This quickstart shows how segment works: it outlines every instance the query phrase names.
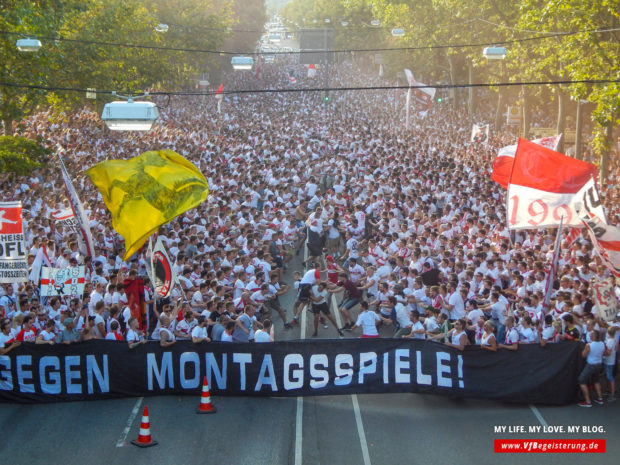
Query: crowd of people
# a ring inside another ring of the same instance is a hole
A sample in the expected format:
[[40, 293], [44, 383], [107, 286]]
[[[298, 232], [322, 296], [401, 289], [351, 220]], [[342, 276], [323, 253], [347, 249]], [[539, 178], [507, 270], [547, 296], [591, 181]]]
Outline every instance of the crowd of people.
[[[160, 121], [147, 133], [110, 132], [91, 109], [64, 115], [42, 110], [17, 125], [16, 133], [41, 138], [62, 155], [88, 216], [95, 246], [92, 258], [81, 254], [76, 233], [55, 223], [52, 213], [70, 207], [56, 161], [26, 177], [0, 174], [5, 200], [21, 200], [30, 265], [43, 245], [55, 267], [86, 265], [86, 285], [84, 295], [39, 298], [37, 283], [3, 284], [0, 293], [0, 353], [6, 353], [22, 342], [68, 344], [94, 338], [126, 341], [130, 349], [151, 339], [166, 347], [178, 341], [267, 342], [277, 339], [276, 330], [295, 332], [302, 311], [312, 311], [315, 337], [327, 318], [342, 338], [361, 328], [362, 338], [385, 336], [432, 340], [460, 349], [476, 344], [486, 350], [517, 350], [521, 344], [549, 344], [564, 341], [585, 341], [589, 365], [597, 376], [603, 365], [613, 401], [620, 319], [607, 323], [596, 313], [590, 281], [611, 276], [584, 232], [571, 243], [564, 239], [550, 312], [543, 312], [544, 291], [556, 230], [509, 231], [506, 227], [505, 190], [489, 178], [498, 147], [515, 143], [516, 135], [512, 128], [493, 133], [487, 145], [469, 142], [471, 122], [485, 120], [484, 108], [474, 118], [453, 105], [435, 105], [425, 118], [415, 114], [411, 129], [404, 128], [404, 94], [399, 91], [333, 92], [330, 103], [322, 103], [320, 93], [274, 92], [226, 96], [219, 114], [213, 98], [179, 97], [160, 110]], [[147, 150], [172, 149], [193, 162], [204, 173], [210, 188], [208, 201], [161, 227], [158, 234], [165, 244], [180, 280], [169, 299], [156, 299], [147, 276], [144, 250], [123, 262], [124, 240], [114, 231], [109, 212], [84, 171], [100, 161], [137, 156]], [[261, 76], [246, 73], [227, 76], [225, 90], [288, 87], [290, 70], [295, 68], [299, 86], [304, 83], [305, 68], [291, 63], [263, 65]], [[615, 151], [609, 177], [598, 189], [610, 224], [620, 224], [620, 165]], [[331, 68], [330, 86], [369, 86], [386, 83], [359, 71], [350, 61]], [[149, 321], [145, 327], [129, 310], [123, 282], [141, 277]], [[294, 269], [306, 243], [310, 257], [301, 270]], [[295, 304], [287, 309], [281, 302], [282, 295], [295, 292]], [[338, 308], [331, 308], [332, 295], [342, 295]]]

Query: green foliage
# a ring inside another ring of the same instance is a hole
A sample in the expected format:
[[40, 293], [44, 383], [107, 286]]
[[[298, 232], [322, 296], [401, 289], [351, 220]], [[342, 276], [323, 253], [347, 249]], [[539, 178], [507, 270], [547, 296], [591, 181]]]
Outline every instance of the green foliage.
[[[192, 84], [199, 74], [209, 71], [215, 64], [215, 54], [127, 47], [113, 44], [143, 45], [170, 48], [209, 50], [221, 49], [235, 20], [234, 5], [242, 0], [7, 0], [0, 3], [0, 35], [0, 81], [6, 83], [52, 87], [91, 88], [116, 91], [120, 94], [135, 93], [156, 89], [177, 90]], [[0, 86], [0, 117], [7, 135], [12, 134], [12, 123], [28, 115], [39, 105], [51, 105], [59, 109], [84, 105], [86, 96], [82, 93], [59, 91], [52, 95], [46, 91]], [[36, 53], [22, 53], [15, 48], [18, 35], [40, 38], [43, 47]], [[166, 34], [155, 32], [155, 26], [160, 23], [170, 24], [169, 30]], [[258, 6], [249, 12], [261, 21]], [[96, 44], [91, 42], [104, 42], [108, 44]], [[55, 37], [63, 40], [51, 40]]]
[[0, 172], [7, 172], [19, 175], [27, 175], [36, 169], [46, 165], [52, 151], [44, 146], [41, 140], [37, 141], [23, 137], [4, 136], [0, 136]]

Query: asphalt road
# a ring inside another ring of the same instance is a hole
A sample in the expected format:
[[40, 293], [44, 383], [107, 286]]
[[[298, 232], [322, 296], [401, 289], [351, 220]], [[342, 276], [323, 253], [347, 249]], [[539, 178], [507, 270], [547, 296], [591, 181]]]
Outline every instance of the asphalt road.
[[[563, 464], [617, 464], [620, 457], [619, 403], [583, 409], [573, 405], [561, 407], [534, 407], [479, 400], [456, 400], [439, 396], [412, 394], [375, 394], [297, 398], [277, 398], [211, 397], [219, 412], [213, 415], [195, 415], [200, 398], [193, 396], [171, 396], [35, 405], [0, 404], [0, 465], [45, 464], [159, 465], [216, 463], [221, 464], [324, 465], [473, 464]], [[493, 439], [530, 439], [607, 439], [606, 454], [495, 454]], [[602, 426], [606, 432], [589, 434], [495, 434], [495, 425], [541, 426], [570, 425]], [[140, 450], [128, 443], [137, 437], [144, 404], [149, 408], [152, 436], [160, 445]], [[311, 338], [310, 318], [303, 318], [300, 327], [285, 331], [278, 316], [274, 314], [277, 339]], [[320, 326], [319, 337], [338, 338], [335, 328]], [[293, 296], [291, 292], [282, 299], [291, 314]], [[384, 336], [390, 336], [390, 328], [383, 328]], [[357, 337], [356, 333], [348, 333], [345, 337]], [[293, 265], [300, 266], [297, 258]]]

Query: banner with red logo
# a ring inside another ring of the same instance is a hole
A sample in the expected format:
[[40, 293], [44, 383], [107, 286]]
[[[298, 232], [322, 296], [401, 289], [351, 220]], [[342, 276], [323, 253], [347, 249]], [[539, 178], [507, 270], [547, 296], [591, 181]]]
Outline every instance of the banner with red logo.
[[18, 201], [14, 202], [0, 202], [0, 283], [15, 283], [28, 281], [27, 249], [24, 240], [22, 217], [22, 209], [21, 202]]
[[79, 267], [56, 268], [42, 267], [41, 285], [40, 294], [42, 297], [57, 296], [82, 296], [84, 292], [85, 282], [85, 266], [77, 266]]
[[[564, 155], [530, 141], [519, 139], [508, 189], [508, 229], [527, 229], [551, 227], [557, 227], [562, 219], [565, 227], [581, 227], [582, 223], [572, 203], [575, 196], [586, 184], [591, 187], [594, 183], [590, 180], [597, 175], [597, 166]], [[605, 215], [600, 213], [601, 218]]]

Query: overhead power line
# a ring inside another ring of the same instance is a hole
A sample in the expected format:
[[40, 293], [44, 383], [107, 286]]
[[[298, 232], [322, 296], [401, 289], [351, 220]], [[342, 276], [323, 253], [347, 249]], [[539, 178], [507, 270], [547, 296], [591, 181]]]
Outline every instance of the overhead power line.
[[[363, 91], [398, 90], [433, 88], [440, 89], [463, 88], [480, 88], [549, 85], [589, 84], [594, 85], [616, 83], [620, 83], [620, 79], [615, 78], [607, 79], [565, 80], [543, 81], [529, 81], [511, 82], [463, 84], [445, 84], [404, 86], [364, 86], [342, 87], [298, 88], [292, 87], [272, 89], [226, 90], [219, 93], [226, 95], [249, 94], [264, 94], [314, 92]], [[80, 88], [0, 82], [0, 87], [18, 88], [51, 92], [88, 92], [105, 95], [124, 94], [140, 95], [144, 92], [135, 92], [103, 90], [97, 90]], [[215, 95], [216, 91], [155, 91], [149, 92], [149, 96], [208, 96]]]
[[[530, 41], [545, 40], [550, 38], [572, 36], [582, 34], [598, 34], [619, 31], [620, 28], [610, 28], [567, 32], [563, 32], [499, 41], [452, 44], [445, 44], [422, 46], [396, 47], [353, 49], [342, 49], [320, 50], [320, 52], [329, 53], [370, 52], [405, 51], [425, 50], [455, 48], [467, 48], [506, 45]], [[237, 51], [216, 50], [180, 47], [167, 47], [154, 45], [134, 44], [119, 42], [100, 41], [84, 39], [73, 39], [57, 36], [39, 36], [30, 33], [31, 37], [36, 37], [41, 40], [57, 41], [73, 43], [153, 50], [175, 52], [198, 53], [229, 55], [258, 55], [266, 53], [272, 55], [284, 55], [302, 53], [317, 53], [318, 50], [277, 52]], [[0, 35], [23, 36], [27, 34], [10, 31], [0, 31]]]

